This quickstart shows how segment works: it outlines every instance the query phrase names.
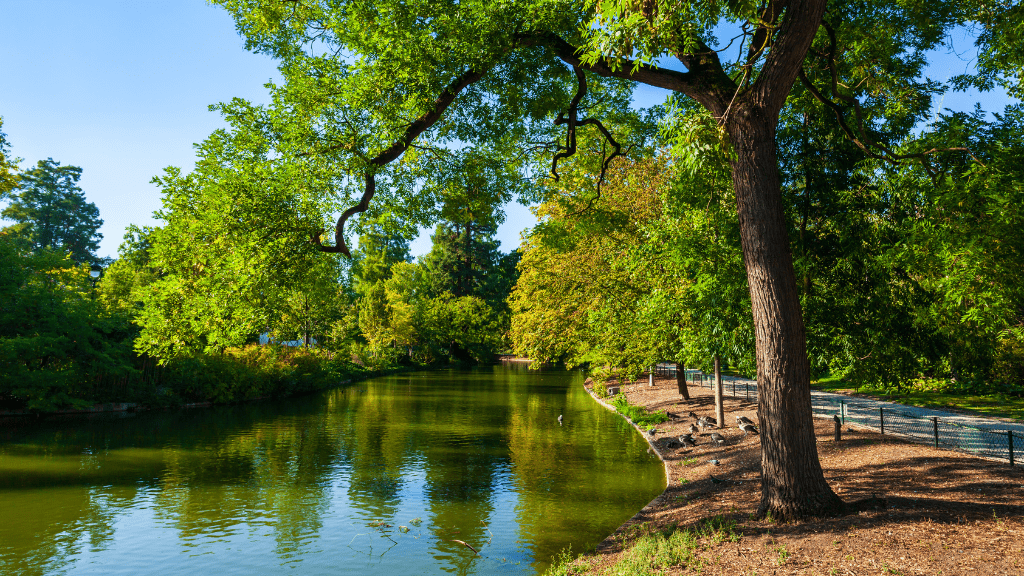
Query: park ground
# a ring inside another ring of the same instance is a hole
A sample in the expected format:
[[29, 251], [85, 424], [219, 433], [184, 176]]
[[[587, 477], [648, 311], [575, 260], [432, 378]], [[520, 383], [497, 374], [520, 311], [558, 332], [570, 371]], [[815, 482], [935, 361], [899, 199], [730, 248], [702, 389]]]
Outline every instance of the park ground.
[[683, 434], [693, 420], [685, 415], [691, 410], [701, 415], [714, 416], [712, 391], [690, 386], [692, 401], [683, 403], [673, 379], [659, 378], [651, 388], [646, 381], [621, 387], [630, 403], [677, 416], [659, 426], [651, 441], [665, 462], [669, 478], [668, 489], [591, 552], [569, 563], [566, 557], [552, 568], [551, 574], [719, 574], [733, 576], [784, 574], [863, 575], [871, 574], [1024, 575], [1024, 468], [908, 442], [867, 429], [843, 427], [843, 440], [836, 444], [832, 419], [815, 419], [820, 459], [828, 482], [846, 502], [877, 496], [885, 500], [883, 507], [834, 518], [795, 523], [752, 519], [760, 497], [758, 437], [744, 437], [734, 424], [737, 414], [756, 419], [756, 405], [741, 398], [725, 397], [726, 428], [719, 431], [730, 441], [723, 447], [714, 446], [706, 435], [699, 436], [697, 448], [674, 447], [671, 439]]

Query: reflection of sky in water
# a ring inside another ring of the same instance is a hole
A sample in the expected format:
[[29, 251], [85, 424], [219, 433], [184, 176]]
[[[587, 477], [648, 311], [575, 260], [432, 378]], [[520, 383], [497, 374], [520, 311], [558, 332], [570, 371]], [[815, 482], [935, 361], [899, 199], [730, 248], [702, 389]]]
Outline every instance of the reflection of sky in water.
[[[531, 574], [543, 569], [553, 555], [570, 544], [576, 552], [592, 546], [662, 490], [664, 478], [660, 463], [647, 454], [645, 442], [620, 419], [592, 402], [579, 387], [578, 374], [525, 372], [499, 368], [468, 372], [430, 372], [384, 378], [310, 397], [232, 407], [85, 421], [69, 419], [7, 430], [0, 441], [0, 574], [183, 574], [201, 570], [223, 574]], [[479, 556], [455, 540], [462, 540], [481, 552]]]

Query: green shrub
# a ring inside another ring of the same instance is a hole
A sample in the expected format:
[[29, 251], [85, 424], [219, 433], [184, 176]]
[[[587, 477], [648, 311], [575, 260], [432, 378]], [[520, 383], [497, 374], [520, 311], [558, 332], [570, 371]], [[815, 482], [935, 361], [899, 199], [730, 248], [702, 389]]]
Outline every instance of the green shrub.
[[618, 395], [611, 402], [618, 412], [624, 415], [640, 427], [652, 426], [670, 420], [664, 411], [649, 412], [643, 407], [630, 404], [624, 395]]

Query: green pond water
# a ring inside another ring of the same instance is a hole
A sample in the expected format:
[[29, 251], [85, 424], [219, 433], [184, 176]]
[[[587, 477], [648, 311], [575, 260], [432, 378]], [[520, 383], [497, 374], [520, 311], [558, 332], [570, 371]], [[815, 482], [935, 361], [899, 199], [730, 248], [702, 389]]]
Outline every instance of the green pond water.
[[311, 396], [230, 407], [93, 418], [72, 417], [0, 423], [0, 573], [5, 574], [344, 574], [534, 574], [542, 572], [559, 551], [570, 546], [577, 553], [595, 545], [662, 491], [665, 479], [662, 464], [647, 451], [647, 443], [621, 418], [596, 404], [582, 388], [579, 372], [535, 372], [500, 366], [472, 371], [423, 372], [380, 378]]

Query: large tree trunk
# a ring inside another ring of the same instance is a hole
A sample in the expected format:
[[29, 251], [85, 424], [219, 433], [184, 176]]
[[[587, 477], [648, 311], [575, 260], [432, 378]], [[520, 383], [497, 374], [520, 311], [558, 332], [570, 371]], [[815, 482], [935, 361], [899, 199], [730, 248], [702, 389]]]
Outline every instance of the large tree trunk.
[[685, 363], [679, 362], [681, 363], [677, 363], [676, 380], [678, 393], [682, 395], [683, 399], [688, 402], [690, 398], [686, 381], [686, 372]]
[[762, 496], [758, 514], [787, 519], [834, 514], [843, 510], [843, 503], [825, 481], [816, 448], [811, 407], [810, 378], [804, 327], [782, 201], [775, 142], [776, 114], [766, 114], [761, 107], [745, 105], [734, 111], [727, 125], [735, 153], [732, 169], [743, 251], [749, 286], [755, 330], [758, 377], [758, 414], [760, 423], [762, 455]]

